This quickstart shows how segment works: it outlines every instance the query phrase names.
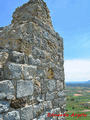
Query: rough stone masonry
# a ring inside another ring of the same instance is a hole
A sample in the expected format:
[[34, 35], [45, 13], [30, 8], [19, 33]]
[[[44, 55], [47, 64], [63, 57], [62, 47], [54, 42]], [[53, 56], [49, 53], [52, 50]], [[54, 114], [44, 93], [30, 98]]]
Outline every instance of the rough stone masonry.
[[29, 2], [18, 8], [16, 10], [13, 14], [13, 19], [11, 24], [10, 25], [0, 29], [0, 120], [62, 120], [66, 119], [63, 116], [59, 117], [48, 117], [47, 114], [49, 113], [53, 113], [60, 114], [65, 112], [65, 95], [64, 91], [65, 87], [64, 78], [64, 70], [63, 63], [64, 65], [63, 50], [63, 40], [59, 35], [59, 34], [54, 31], [48, 9], [45, 2], [42, 0], [30, 0]]

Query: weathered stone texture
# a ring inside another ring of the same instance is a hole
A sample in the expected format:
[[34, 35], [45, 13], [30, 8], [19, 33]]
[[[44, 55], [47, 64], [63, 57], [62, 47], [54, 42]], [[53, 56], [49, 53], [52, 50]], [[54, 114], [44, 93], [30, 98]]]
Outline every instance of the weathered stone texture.
[[5, 101], [4, 101], [0, 101], [0, 113], [7, 112], [9, 109], [9, 105], [10, 107], [9, 102]]
[[0, 28], [0, 115], [0, 120], [50, 120], [48, 119], [55, 120], [64, 120], [64, 118], [54, 117], [49, 118], [47, 115], [49, 112], [52, 113], [54, 112], [59, 114], [60, 112], [64, 113], [65, 111], [65, 96], [66, 96], [64, 92], [65, 85], [64, 78], [64, 70], [63, 63], [64, 65], [63, 48], [63, 38], [60, 37], [59, 34], [54, 31], [48, 9], [45, 2], [42, 0], [30, 0], [29, 2], [16, 9], [16, 10], [13, 15], [13, 19], [11, 24], [10, 25], [3, 28]]
[[23, 76], [25, 80], [26, 78], [26, 80], [31, 78], [35, 76], [36, 75], [37, 67], [35, 66], [30, 65], [27, 65], [23, 66]]
[[16, 80], [21, 79], [22, 79], [22, 66], [23, 65], [19, 64], [9, 62], [5, 65], [4, 70], [5, 77], [4, 75], [5, 79], [10, 79], [10, 80], [14, 79], [18, 79]]
[[4, 120], [20, 120], [20, 116], [18, 111], [11, 111], [13, 112], [9, 112], [4, 116]]
[[15, 96], [15, 90], [13, 85], [10, 80], [4, 80], [6, 81], [1, 81], [0, 84], [0, 99], [4, 99], [5, 98], [10, 99], [8, 98], [13, 99]]
[[31, 95], [33, 95], [33, 90], [34, 92], [33, 86], [33, 82], [32, 81], [24, 80], [26, 81], [22, 80], [19, 80], [17, 83], [17, 92], [16, 90], [17, 94], [17, 98], [23, 97]]
[[29, 106], [21, 109], [21, 120], [32, 120], [33, 118], [33, 109], [32, 105]]

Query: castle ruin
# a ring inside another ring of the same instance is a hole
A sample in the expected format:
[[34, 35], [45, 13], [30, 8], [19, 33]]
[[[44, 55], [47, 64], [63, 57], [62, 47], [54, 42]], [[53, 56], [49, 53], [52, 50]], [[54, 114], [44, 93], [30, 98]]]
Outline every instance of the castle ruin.
[[63, 116], [59, 117], [48, 117], [47, 114], [50, 113], [54, 113], [58, 114], [66, 112], [65, 111], [65, 95], [64, 91], [65, 87], [64, 73], [64, 69], [63, 64], [64, 66], [63, 49], [63, 40], [59, 35], [59, 34], [54, 31], [53, 27], [49, 13], [49, 11], [46, 4], [43, 0], [30, 0], [29, 2], [18, 8], [16, 10], [13, 14], [13, 19], [11, 24], [10, 25], [0, 29], [0, 120], [62, 120], [66, 119]]

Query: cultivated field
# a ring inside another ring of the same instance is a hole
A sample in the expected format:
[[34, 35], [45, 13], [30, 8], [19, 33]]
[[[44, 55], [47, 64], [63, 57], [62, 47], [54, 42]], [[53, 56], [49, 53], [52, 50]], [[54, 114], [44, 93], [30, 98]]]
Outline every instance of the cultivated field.
[[[66, 104], [66, 108], [67, 112], [65, 112], [69, 114], [69, 117], [66, 117], [66, 120], [90, 120], [90, 88], [88, 87], [67, 87], [66, 90], [67, 99]], [[75, 114], [79, 115], [77, 114], [81, 115], [82, 113], [82, 118], [81, 116], [77, 117], [78, 116], [71, 117], [71, 116], [73, 112], [75, 116]], [[85, 115], [83, 118], [83, 114], [86, 114], [86, 118]]]

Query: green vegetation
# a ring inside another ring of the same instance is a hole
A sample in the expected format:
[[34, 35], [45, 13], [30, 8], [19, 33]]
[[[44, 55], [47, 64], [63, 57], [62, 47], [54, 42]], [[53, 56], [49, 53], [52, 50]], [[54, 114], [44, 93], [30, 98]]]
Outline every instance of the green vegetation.
[[[70, 86], [66, 88], [67, 101], [66, 104], [66, 110], [69, 115], [69, 117], [66, 117], [66, 120], [90, 120], [90, 88], [86, 87], [70, 87]], [[86, 117], [82, 115], [83, 116], [77, 117], [78, 116], [71, 117], [72, 113], [77, 114], [83, 114], [83, 113], [87, 115]]]

